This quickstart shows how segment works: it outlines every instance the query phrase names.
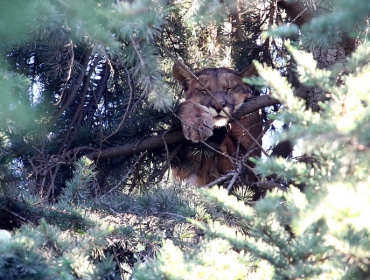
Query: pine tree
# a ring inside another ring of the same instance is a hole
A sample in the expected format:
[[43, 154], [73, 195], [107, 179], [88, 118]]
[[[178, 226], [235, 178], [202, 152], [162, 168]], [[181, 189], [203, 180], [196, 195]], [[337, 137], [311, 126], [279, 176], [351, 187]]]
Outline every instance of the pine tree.
[[[270, 192], [253, 206], [246, 206], [243, 201], [238, 201], [223, 190], [214, 189], [204, 193], [208, 199], [230, 210], [232, 215], [247, 226], [247, 232], [237, 230], [212, 219], [202, 224], [195, 220], [191, 221], [204, 231], [207, 237], [203, 245], [213, 243], [205, 252], [202, 246], [195, 254], [184, 254], [168, 240], [159, 253], [159, 257], [150, 263], [138, 266], [133, 279], [365, 279], [369, 278], [368, 252], [368, 242], [369, 230], [366, 218], [368, 211], [369, 187], [367, 151], [368, 93], [369, 87], [367, 81], [369, 73], [368, 63], [369, 51], [366, 37], [362, 37], [363, 45], [356, 50], [351, 57], [327, 70], [319, 69], [312, 55], [298, 50], [290, 45], [287, 46], [295, 62], [300, 82], [304, 87], [317, 86], [328, 101], [318, 103], [320, 110], [313, 108], [307, 110], [307, 101], [296, 96], [293, 87], [279, 71], [257, 65], [261, 77], [274, 95], [285, 105], [285, 109], [272, 118], [290, 121], [291, 126], [282, 138], [298, 143], [301, 150], [301, 156], [289, 159], [273, 158], [259, 160], [256, 169], [267, 178], [278, 178], [289, 184], [289, 189], [285, 190], [283, 183], [279, 188], [284, 189]], [[337, 30], [335, 24], [340, 22], [343, 32], [349, 30], [350, 23], [365, 19], [369, 13], [361, 12], [362, 18], [354, 16], [359, 4], [352, 2], [348, 8], [348, 2], [337, 1], [332, 14], [321, 17], [304, 27], [311, 30], [319, 26], [321, 31], [316, 30], [318, 39], [330, 30]], [[287, 29], [282, 28], [269, 34], [286, 34]], [[230, 267], [228, 261], [234, 258], [233, 254], [240, 254]], [[232, 246], [235, 251], [223, 250], [224, 246]], [[213, 258], [219, 260], [218, 264], [212, 263]], [[289, 28], [289, 34], [295, 29]], [[216, 270], [216, 277], [212, 274]]]
[[[369, 274], [368, 253], [368, 134], [368, 61], [369, 53], [367, 27], [369, 8], [366, 0], [356, 1], [337, 0], [253, 1], [96, 1], [4, 0], [0, 5], [0, 96], [0, 279], [335, 279], [367, 279]], [[267, 195], [256, 202], [248, 186], [232, 189], [231, 195], [223, 189], [199, 190], [191, 186], [173, 183], [167, 171], [179, 143], [183, 140], [175, 114], [182, 93], [172, 79], [171, 68], [179, 60], [195, 71], [207, 67], [225, 66], [241, 70], [254, 61], [261, 77], [245, 81], [253, 85], [257, 95], [249, 104], [275, 105], [265, 110], [265, 130], [275, 135], [266, 149], [269, 156], [255, 160], [259, 181], [255, 184]], [[285, 124], [281, 133], [276, 129], [274, 119]], [[261, 102], [272, 98], [265, 93], [272, 93], [273, 103]]]

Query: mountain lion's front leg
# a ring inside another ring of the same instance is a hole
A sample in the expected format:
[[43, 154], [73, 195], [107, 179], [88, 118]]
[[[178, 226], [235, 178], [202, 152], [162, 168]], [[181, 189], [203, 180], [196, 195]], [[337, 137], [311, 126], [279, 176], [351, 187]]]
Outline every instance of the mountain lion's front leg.
[[207, 107], [194, 102], [190, 100], [187, 100], [180, 104], [178, 115], [182, 123], [182, 127], [183, 133], [186, 139], [196, 143], [197, 142], [207, 140], [213, 134], [214, 124], [214, 120]]

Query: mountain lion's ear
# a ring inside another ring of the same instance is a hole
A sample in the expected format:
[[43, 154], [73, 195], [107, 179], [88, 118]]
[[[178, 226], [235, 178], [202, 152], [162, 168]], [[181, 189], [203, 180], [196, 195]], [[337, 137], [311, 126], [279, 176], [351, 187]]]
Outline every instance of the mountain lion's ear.
[[193, 77], [188, 69], [185, 68], [180, 65], [176, 64], [174, 64], [173, 69], [173, 75], [175, 79], [179, 82], [184, 90], [185, 91], [187, 91], [189, 87], [189, 84]]
[[239, 71], [239, 76], [242, 78], [244, 78], [252, 76], [258, 76], [258, 73], [254, 65], [254, 63], [251, 63], [247, 68], [240, 72]]

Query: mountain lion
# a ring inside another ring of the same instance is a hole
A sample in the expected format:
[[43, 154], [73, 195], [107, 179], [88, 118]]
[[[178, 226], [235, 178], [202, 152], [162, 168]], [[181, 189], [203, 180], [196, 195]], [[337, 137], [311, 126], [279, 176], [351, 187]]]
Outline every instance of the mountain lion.
[[[185, 101], [181, 103], [178, 112], [178, 116], [181, 121], [184, 136], [189, 142], [184, 144], [172, 162], [173, 166], [173, 176], [179, 180], [184, 180], [194, 185], [203, 186], [236, 168], [234, 159], [244, 157], [255, 141], [250, 137], [251, 134], [256, 140], [262, 131], [262, 123], [259, 112], [251, 113], [237, 121], [230, 121], [229, 117], [247, 100], [253, 97], [250, 89], [241, 79], [255, 73], [252, 66], [239, 73], [227, 68], [210, 68], [202, 70], [194, 75], [180, 65], [174, 65], [173, 70], [174, 77], [181, 85], [185, 93]], [[247, 156], [260, 156], [260, 151], [255, 144]], [[207, 145], [199, 144], [198, 141], [206, 141]], [[249, 131], [249, 135], [245, 131]]]

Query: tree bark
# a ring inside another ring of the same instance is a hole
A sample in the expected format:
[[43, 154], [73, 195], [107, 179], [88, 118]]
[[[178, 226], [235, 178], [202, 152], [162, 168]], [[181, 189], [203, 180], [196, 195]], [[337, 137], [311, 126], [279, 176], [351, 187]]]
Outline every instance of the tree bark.
[[[314, 46], [308, 51], [312, 53], [313, 57], [317, 62], [317, 67], [320, 69], [327, 69], [338, 63], [345, 63], [346, 58], [355, 50], [356, 44], [356, 40], [344, 34], [341, 41], [336, 47], [320, 46]], [[311, 5], [307, 4], [307, 1], [299, 0], [292, 1], [278, 0], [277, 4], [279, 8], [284, 9], [286, 13], [296, 25], [300, 28], [311, 21], [314, 18], [325, 14], [326, 12], [316, 9]], [[295, 88], [295, 95], [306, 100], [308, 109], [309, 108], [316, 112], [320, 110], [319, 102], [325, 101], [327, 98], [319, 86], [310, 86], [310, 87], [300, 84], [297, 76], [296, 78], [293, 72], [291, 76], [292, 84]], [[280, 143], [273, 149], [272, 156], [281, 156], [285, 158], [293, 151], [293, 146], [288, 140]]]
[[313, 18], [318, 15], [318, 10], [316, 10], [311, 7], [311, 8], [304, 2], [300, 0], [290, 1], [282, 0], [278, 0], [277, 4], [279, 8], [284, 9], [287, 14], [292, 20], [296, 24], [300, 27], [304, 24], [308, 22]]
[[159, 148], [167, 144], [167, 145], [187, 140], [186, 139], [180, 130], [176, 131], [171, 131], [161, 135], [149, 137], [144, 139], [138, 143], [133, 143], [127, 144], [123, 146], [112, 147], [101, 151], [98, 151], [88, 154], [87, 157], [94, 160], [104, 160], [108, 158], [112, 158], [128, 156], [138, 153]]
[[[309, 51], [317, 62], [317, 67], [320, 69], [327, 69], [338, 63], [344, 63], [346, 59], [356, 48], [356, 40], [344, 34], [341, 40], [336, 47], [322, 46], [314, 46]], [[278, 7], [285, 10], [286, 13], [299, 28], [308, 23], [314, 18], [325, 15], [326, 11], [322, 11], [318, 8], [316, 8], [312, 5], [307, 4], [307, 1], [299, 0], [292, 1], [280, 0], [278, 2]], [[298, 85], [294, 84], [295, 88], [295, 94], [300, 97], [306, 100], [308, 107], [315, 111], [319, 111], [320, 107], [318, 103], [326, 100], [326, 96], [320, 88], [316, 86], [309, 87], [302, 85]]]

